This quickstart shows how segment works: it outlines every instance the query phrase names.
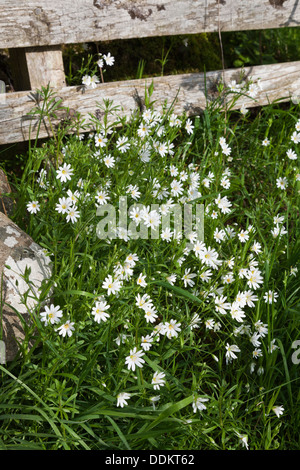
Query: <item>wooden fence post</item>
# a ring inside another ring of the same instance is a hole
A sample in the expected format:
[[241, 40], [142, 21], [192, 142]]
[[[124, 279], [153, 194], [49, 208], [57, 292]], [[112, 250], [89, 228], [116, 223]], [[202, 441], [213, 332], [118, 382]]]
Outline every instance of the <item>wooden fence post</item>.
[[54, 88], [60, 88], [66, 86], [61, 46], [44, 46], [40, 47], [13, 48], [9, 50], [14, 87], [15, 91], [21, 91], [34, 90], [43, 86], [47, 86], [48, 82]]

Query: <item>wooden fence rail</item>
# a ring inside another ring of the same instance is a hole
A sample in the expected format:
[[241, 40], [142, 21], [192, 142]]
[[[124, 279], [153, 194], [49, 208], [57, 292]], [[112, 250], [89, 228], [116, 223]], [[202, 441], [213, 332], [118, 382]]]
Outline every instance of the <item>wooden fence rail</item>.
[[[64, 44], [159, 36], [196, 34], [201, 32], [234, 31], [290, 27], [298, 27], [300, 23], [300, 13], [299, 0], [79, 0], [26, 0], [21, 2], [17, 0], [0, 0], [0, 49], [8, 48], [9, 50], [16, 87], [19, 91], [0, 95], [0, 145], [29, 139], [29, 127], [32, 129], [30, 137], [35, 137], [34, 122], [27, 115], [33, 105], [29, 92], [49, 83], [57, 90], [58, 96], [63, 99], [63, 104], [85, 115], [95, 112], [96, 101], [100, 102], [105, 98], [113, 99], [115, 104], [123, 106], [123, 113], [128, 114], [137, 106], [134, 97], [137, 92], [143, 97], [146, 80], [134, 80], [101, 84], [83, 94], [77, 87], [66, 87], [63, 65], [61, 45]], [[262, 105], [279, 98], [287, 99], [300, 89], [300, 62], [289, 63], [255, 67], [246, 69], [246, 73], [255, 78], [260, 78], [263, 88], [257, 102], [250, 100], [244, 102], [246, 106]], [[204, 75], [200, 73], [154, 78], [154, 99], [161, 103], [166, 99], [171, 102], [179, 90], [176, 108], [178, 113], [184, 110], [194, 113], [205, 107], [204, 84]], [[221, 71], [207, 73], [207, 80], [212, 83], [221, 78]], [[226, 70], [224, 75], [226, 82], [238, 76], [239, 70]], [[45, 126], [40, 133], [40, 138], [49, 135], [49, 131]]]

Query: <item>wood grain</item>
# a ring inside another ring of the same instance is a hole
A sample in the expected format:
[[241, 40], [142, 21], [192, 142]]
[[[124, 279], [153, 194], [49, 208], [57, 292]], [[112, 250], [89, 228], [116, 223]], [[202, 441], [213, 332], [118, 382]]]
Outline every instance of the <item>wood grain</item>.
[[[205, 95], [205, 89], [207, 89], [207, 97], [209, 101], [216, 97], [216, 86], [223, 76], [223, 71], [215, 71], [206, 73], [176, 75], [153, 78], [154, 90], [151, 100], [155, 100], [155, 108], [159, 110], [165, 101], [170, 105], [176, 97], [175, 112], [179, 114], [184, 111], [191, 115], [197, 115], [208, 105]], [[137, 97], [143, 100], [146, 86], [151, 84], [152, 79], [142, 79], [100, 84], [94, 89], [89, 89], [84, 92], [78, 87], [64, 87], [58, 91], [57, 96], [61, 98], [64, 106], [69, 108], [74, 112], [79, 112], [89, 122], [89, 114], [95, 115], [98, 108], [97, 103], [103, 104], [104, 99], [112, 100], [115, 106], [120, 106], [119, 116], [129, 115], [140, 106]], [[239, 108], [243, 102], [247, 108], [259, 105], [265, 105], [269, 102], [279, 99], [289, 100], [292, 95], [299, 93], [300, 87], [300, 61], [281, 64], [273, 64], [265, 66], [258, 66], [244, 69], [245, 78], [252, 77], [254, 81], [260, 79], [262, 90], [255, 100], [246, 97], [240, 98], [235, 107]], [[30, 92], [16, 92], [5, 95], [5, 101], [0, 103], [0, 144], [4, 144], [28, 140], [30, 131], [31, 139], [36, 136], [36, 118], [32, 119], [27, 115], [34, 105]], [[224, 72], [225, 83], [228, 84], [232, 80], [239, 80], [242, 73], [241, 69], [231, 69]], [[50, 135], [48, 127], [42, 125], [39, 136], [46, 137]]]
[[0, 0], [0, 48], [29, 47], [36, 46], [111, 40], [118, 39], [185, 34], [194, 34], [202, 32], [217, 32], [220, 25], [221, 31], [238, 31], [242, 30], [276, 28], [285, 26], [296, 27], [300, 25], [300, 13], [299, 0], [138, 0], [25, 0], [21, 2], [17, 0]]
[[15, 91], [22, 91], [39, 89], [42, 86], [47, 86], [48, 82], [52, 88], [61, 88], [66, 85], [61, 46], [41, 46], [43, 47], [20, 48], [15, 48], [10, 50], [10, 61]]

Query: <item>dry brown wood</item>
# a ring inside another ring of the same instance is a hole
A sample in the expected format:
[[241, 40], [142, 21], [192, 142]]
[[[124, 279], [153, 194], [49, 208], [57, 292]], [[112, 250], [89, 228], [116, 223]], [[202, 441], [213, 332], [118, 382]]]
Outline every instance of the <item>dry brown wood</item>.
[[87, 42], [142, 37], [185, 34], [193, 34], [203, 32], [217, 32], [220, 24], [221, 31], [236, 31], [254, 29], [276, 28], [286, 26], [292, 27], [300, 25], [300, 13], [299, 0], [113, 0], [22, 0], [0, 0], [0, 48], [28, 47], [35, 46]]
[[[95, 115], [98, 108], [97, 103], [103, 105], [103, 99], [113, 100], [114, 105], [121, 107], [120, 116], [128, 115], [140, 106], [137, 97], [143, 100], [145, 93], [145, 85], [150, 86], [152, 79], [144, 79], [100, 84], [94, 89], [88, 89], [83, 93], [81, 87], [65, 87], [58, 91], [57, 96], [62, 99], [62, 104], [70, 109], [73, 113], [78, 111], [88, 122], [90, 114]], [[206, 87], [208, 99], [213, 99], [216, 95], [216, 85], [222, 79], [223, 71], [215, 71], [206, 73], [206, 86], [204, 73], [176, 75], [153, 78], [154, 90], [151, 99], [156, 101], [155, 107], [159, 109], [166, 100], [169, 106], [176, 97], [174, 112], [179, 113], [184, 111], [192, 115], [198, 114], [206, 107], [205, 89]], [[288, 100], [290, 96], [300, 93], [300, 61], [281, 64], [273, 64], [265, 66], [258, 66], [244, 69], [245, 78], [253, 77], [254, 82], [259, 79], [262, 89], [255, 100], [244, 97], [239, 99], [235, 107], [240, 107], [243, 102], [248, 107], [263, 105], [281, 98]], [[33, 107], [32, 93], [24, 92], [16, 92], [5, 95], [6, 100], [0, 105], [0, 145], [29, 139], [29, 130], [31, 138], [36, 137], [37, 122], [36, 118], [31, 119], [27, 114]], [[239, 69], [224, 70], [225, 84], [233, 80], [239, 81], [243, 71]], [[47, 137], [51, 133], [47, 122], [41, 127], [39, 137]]]
[[48, 82], [54, 88], [61, 88], [66, 85], [61, 46], [48, 46], [25, 48], [15, 48], [10, 50], [10, 63], [12, 68], [12, 72], [15, 90], [17, 91], [38, 89], [42, 86], [47, 86]]

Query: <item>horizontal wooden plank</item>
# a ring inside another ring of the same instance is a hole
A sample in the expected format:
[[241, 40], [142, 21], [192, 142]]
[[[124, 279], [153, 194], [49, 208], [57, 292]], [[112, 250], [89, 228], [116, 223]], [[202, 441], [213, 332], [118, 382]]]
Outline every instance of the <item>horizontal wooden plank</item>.
[[[154, 90], [151, 100], [156, 100], [155, 108], [159, 109], [166, 99], [169, 105], [176, 99], [174, 111], [179, 114], [184, 111], [191, 115], [198, 115], [206, 106], [205, 87], [209, 101], [216, 97], [216, 86], [223, 77], [223, 71], [213, 71], [206, 74], [200, 73], [157, 77], [153, 78]], [[143, 100], [145, 92], [145, 87], [151, 84], [152, 78], [100, 84], [94, 89], [88, 89], [84, 92], [78, 87], [65, 87], [58, 91], [57, 96], [62, 99], [62, 104], [68, 107], [73, 112], [78, 112], [89, 122], [89, 114], [95, 115], [98, 108], [96, 103], [103, 104], [104, 99], [112, 100], [115, 106], [121, 106], [120, 116], [130, 115], [139, 105], [138, 96]], [[263, 105], [281, 98], [287, 100], [294, 95], [299, 94], [300, 86], [300, 61], [281, 64], [273, 64], [265, 66], [257, 66], [244, 69], [245, 79], [259, 80], [261, 88], [255, 100], [248, 97], [241, 97], [235, 107], [238, 108], [243, 104], [247, 107]], [[36, 136], [37, 118], [30, 119], [28, 114], [34, 105], [31, 92], [16, 92], [5, 95], [5, 100], [0, 103], [0, 144], [4, 144], [28, 140], [30, 130], [32, 139]], [[241, 69], [224, 70], [225, 85], [234, 80], [239, 81], [242, 71]], [[41, 127], [39, 137], [45, 137], [50, 136], [47, 124]]]
[[34, 46], [101, 41], [130, 38], [185, 34], [194, 34], [204, 32], [217, 32], [219, 27], [223, 31], [232, 31], [300, 26], [300, 8], [298, 0], [141, 0], [25, 0], [0, 0], [0, 48], [29, 47]]

